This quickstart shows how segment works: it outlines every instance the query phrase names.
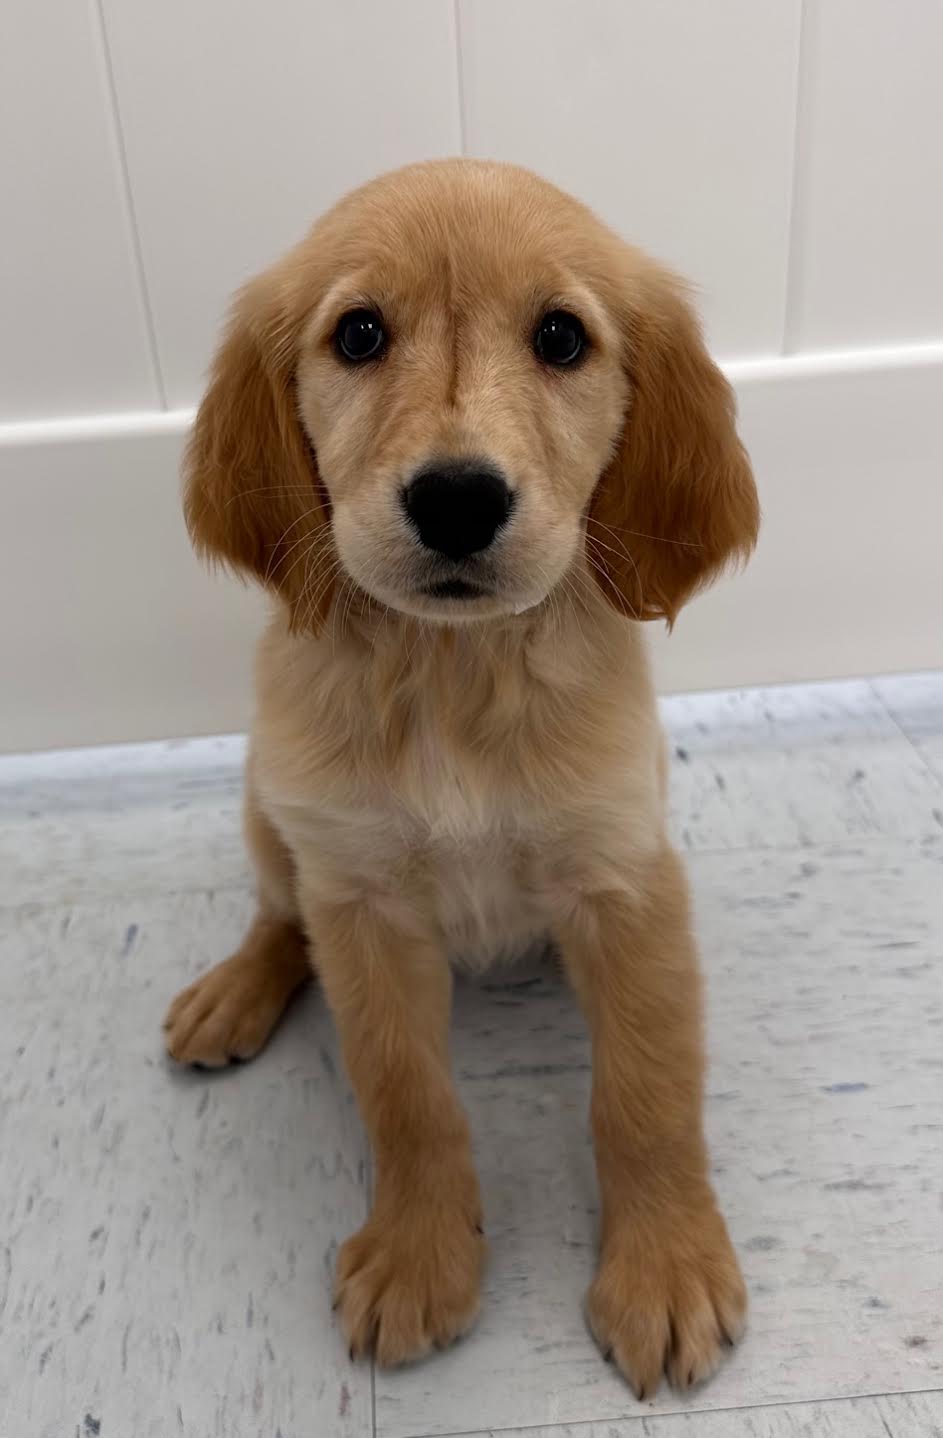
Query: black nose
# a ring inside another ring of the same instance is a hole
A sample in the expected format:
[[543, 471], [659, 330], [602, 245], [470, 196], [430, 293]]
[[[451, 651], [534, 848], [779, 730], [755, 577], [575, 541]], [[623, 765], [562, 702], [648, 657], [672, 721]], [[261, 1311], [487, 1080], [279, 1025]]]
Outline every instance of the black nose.
[[513, 495], [500, 472], [480, 461], [458, 460], [430, 465], [419, 472], [403, 491], [402, 500], [407, 516], [417, 531], [424, 546], [456, 561], [489, 547], [499, 529], [509, 518]]

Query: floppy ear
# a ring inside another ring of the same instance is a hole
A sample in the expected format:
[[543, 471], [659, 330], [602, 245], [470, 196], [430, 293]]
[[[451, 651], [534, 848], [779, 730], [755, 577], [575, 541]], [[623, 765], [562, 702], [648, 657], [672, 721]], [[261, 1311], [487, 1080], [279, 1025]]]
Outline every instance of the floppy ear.
[[250, 283], [238, 298], [213, 365], [209, 387], [200, 406], [184, 462], [184, 507], [187, 526], [197, 552], [259, 580], [280, 595], [289, 608], [292, 628], [314, 625], [326, 615], [331, 599], [330, 566], [333, 553], [328, 500], [318, 477], [315, 456], [297, 415], [294, 384], [295, 332], [275, 277], [267, 275]]
[[683, 604], [730, 563], [747, 558], [756, 541], [759, 521], [758, 499], [748, 457], [736, 434], [734, 397], [729, 384], [707, 353], [697, 321], [674, 277], [653, 268], [643, 279], [635, 312], [627, 319], [626, 356], [630, 393], [625, 429], [617, 453], [599, 483], [590, 506], [587, 528], [588, 551], [604, 592], [617, 609], [641, 619], [665, 618], [671, 625]]

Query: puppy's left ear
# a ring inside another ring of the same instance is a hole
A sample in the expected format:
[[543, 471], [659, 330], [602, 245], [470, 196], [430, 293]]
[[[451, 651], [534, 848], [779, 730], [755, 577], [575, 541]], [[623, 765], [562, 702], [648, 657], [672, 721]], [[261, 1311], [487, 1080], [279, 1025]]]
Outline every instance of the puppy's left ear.
[[728, 565], [746, 559], [757, 542], [759, 505], [749, 459], [737, 435], [734, 397], [730, 386], [706, 351], [699, 325], [676, 278], [653, 266], [636, 279], [630, 311], [625, 318], [625, 359], [630, 392], [625, 428], [618, 450], [595, 491], [588, 515], [587, 548], [604, 593], [616, 608], [636, 618], [674, 620], [684, 603]]

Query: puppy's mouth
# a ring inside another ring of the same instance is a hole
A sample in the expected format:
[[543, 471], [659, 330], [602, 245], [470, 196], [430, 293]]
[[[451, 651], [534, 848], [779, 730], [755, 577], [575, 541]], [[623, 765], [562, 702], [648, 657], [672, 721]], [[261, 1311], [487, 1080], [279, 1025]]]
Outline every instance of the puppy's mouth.
[[461, 578], [455, 577], [434, 582], [421, 589], [421, 594], [427, 598], [450, 600], [467, 600], [491, 597], [493, 591], [485, 586]]

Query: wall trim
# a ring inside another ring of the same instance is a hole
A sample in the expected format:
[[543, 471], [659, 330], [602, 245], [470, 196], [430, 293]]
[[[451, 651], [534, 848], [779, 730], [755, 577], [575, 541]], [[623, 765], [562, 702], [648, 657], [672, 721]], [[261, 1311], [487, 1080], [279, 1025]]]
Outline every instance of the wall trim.
[[[803, 380], [827, 375], [913, 368], [943, 364], [943, 340], [925, 343], [893, 345], [718, 361], [729, 379], [737, 388], [773, 381]], [[184, 435], [189, 429], [195, 416], [195, 405], [163, 411], [153, 410], [57, 417], [0, 423], [0, 447], [94, 440], [129, 436], [140, 437], [164, 434]]]

